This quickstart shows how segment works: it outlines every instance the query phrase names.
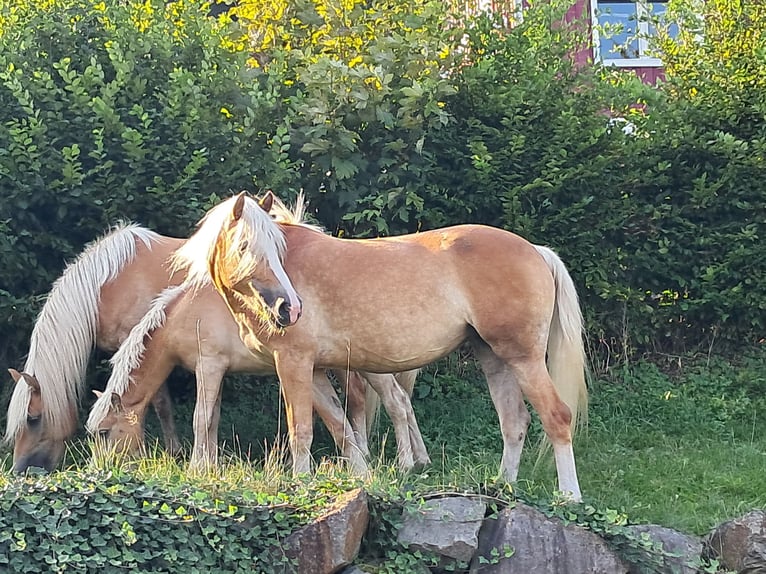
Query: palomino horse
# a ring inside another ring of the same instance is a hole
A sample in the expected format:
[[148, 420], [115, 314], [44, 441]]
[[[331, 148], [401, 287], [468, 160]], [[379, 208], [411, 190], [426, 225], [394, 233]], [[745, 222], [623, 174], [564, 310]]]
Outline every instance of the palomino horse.
[[186, 246], [196, 245], [179, 253], [189, 262], [189, 280], [211, 278], [239, 325], [242, 340], [251, 351], [272, 355], [285, 397], [294, 473], [307, 472], [310, 464], [312, 375], [316, 367], [341, 367], [372, 372], [396, 372], [421, 367], [451, 352], [464, 341], [469, 341], [485, 374], [499, 420], [504, 443], [500, 474], [508, 481], [515, 481], [529, 418], [523, 396], [535, 407], [553, 449], [561, 491], [581, 500], [572, 445], [572, 430], [586, 398], [582, 320], [574, 285], [563, 263], [549, 248], [537, 248], [515, 234], [486, 226], [464, 225], [397, 237], [346, 241], [323, 234], [306, 226], [277, 223], [268, 214], [269, 196], [258, 203], [242, 194], [214, 207]]
[[[6, 441], [14, 441], [14, 471], [21, 472], [31, 466], [52, 470], [63, 458], [66, 440], [76, 431], [77, 411], [83, 388], [88, 360], [94, 347], [110, 351], [116, 350], [132, 328], [148, 310], [152, 297], [184, 275], [174, 275], [165, 263], [170, 255], [184, 240], [165, 237], [135, 225], [121, 225], [101, 239], [90, 244], [54, 284], [33, 329], [28, 357], [22, 373], [9, 369], [16, 383], [7, 414]], [[173, 424], [171, 401], [164, 386], [155, 403], [168, 450], [174, 452], [180, 448]]]
[[[9, 369], [16, 383], [7, 414], [6, 441], [14, 441], [14, 471], [22, 472], [32, 465], [52, 471], [63, 457], [66, 441], [76, 430], [78, 407], [83, 389], [88, 360], [94, 347], [114, 351], [149, 309], [152, 299], [166, 287], [176, 283], [183, 274], [174, 274], [167, 263], [168, 258], [185, 240], [165, 237], [135, 225], [121, 225], [88, 246], [55, 283], [35, 324], [30, 343], [30, 350], [23, 373]], [[173, 423], [171, 401], [163, 384], [153, 401], [161, 423], [167, 449], [173, 453], [180, 448]], [[364, 409], [356, 408], [357, 417], [363, 417]]]
[[[175, 366], [180, 365], [197, 373], [197, 399], [194, 417], [194, 447], [191, 464], [198, 468], [215, 465], [217, 460], [222, 378], [228, 372], [274, 374], [272, 356], [250, 353], [239, 338], [237, 326], [219, 294], [210, 286], [187, 290], [183, 285], [166, 289], [155, 301], [147, 314], [135, 327], [112, 359], [113, 370], [105, 391], [92, 408], [87, 427], [101, 446], [116, 447], [121, 453], [134, 454], [143, 447], [143, 420], [148, 402]], [[324, 371], [318, 369], [313, 376], [313, 404], [352, 469], [363, 476], [367, 470], [366, 430], [363, 426], [352, 429]], [[412, 411], [408, 395], [390, 375], [365, 376], [378, 392], [393, 421], [398, 443], [400, 464], [406, 471], [416, 464], [428, 464], [429, 460]], [[363, 395], [351, 409], [352, 413], [366, 410]], [[343, 383], [347, 373], [337, 372], [336, 377]], [[357, 444], [357, 437], [365, 439], [362, 445]]]

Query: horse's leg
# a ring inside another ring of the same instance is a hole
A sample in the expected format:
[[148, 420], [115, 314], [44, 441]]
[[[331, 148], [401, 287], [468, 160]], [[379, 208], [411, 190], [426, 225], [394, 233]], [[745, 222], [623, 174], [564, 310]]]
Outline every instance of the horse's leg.
[[177, 433], [174, 420], [172, 400], [166, 383], [163, 383], [160, 387], [152, 400], [152, 404], [158, 417], [162, 432], [166, 451], [172, 456], [176, 456], [180, 453], [181, 447]]
[[288, 351], [277, 351], [274, 355], [277, 373], [280, 381], [280, 387], [284, 397], [293, 470], [294, 475], [309, 473], [311, 469], [311, 457], [310, 450], [313, 439], [313, 426], [312, 422], [313, 406], [313, 361], [308, 360], [299, 353], [295, 354]]
[[341, 385], [345, 390], [348, 409], [348, 417], [355, 436], [357, 445], [365, 457], [369, 457], [369, 449], [367, 427], [366, 398], [367, 384], [364, 380], [358, 373], [341, 369], [334, 369], [333, 372]]
[[358, 446], [352, 426], [347, 420], [334, 389], [330, 383], [325, 372], [317, 369], [314, 374], [313, 400], [314, 408], [330, 432], [337, 446], [348, 462], [353, 472], [361, 476], [367, 476], [368, 468], [365, 458], [366, 454]]
[[560, 398], [549, 375], [544, 358], [541, 357], [535, 360], [512, 364], [524, 395], [539, 415], [543, 428], [552, 444], [558, 477], [559, 489], [562, 493], [569, 493], [574, 501], [580, 501], [582, 497], [578, 481], [572, 444], [571, 425], [572, 416], [570, 409]]
[[197, 398], [193, 417], [194, 445], [190, 461], [190, 467], [197, 470], [207, 470], [214, 467], [217, 463], [218, 451], [218, 426], [220, 418], [220, 412], [222, 381], [226, 368], [200, 358], [195, 368], [197, 384]]
[[526, 433], [531, 417], [524, 403], [522, 392], [509, 367], [493, 353], [491, 349], [483, 342], [477, 340], [474, 344], [476, 356], [485, 375], [492, 400], [498, 415], [503, 443], [503, 452], [500, 469], [501, 476], [511, 484], [517, 480], [519, 466]]
[[373, 426], [377, 424], [379, 416], [380, 398], [378, 394], [369, 384], [365, 383], [365, 410], [366, 430], [367, 440], [369, 445], [369, 438], [372, 434]]
[[[408, 415], [408, 422], [410, 426], [410, 438], [412, 442], [413, 451], [416, 464], [421, 464], [426, 465], [431, 463], [430, 458], [415, 419], [414, 411], [410, 408]], [[394, 374], [396, 381], [410, 399], [413, 394], [415, 382], [420, 369], [412, 369], [414, 370], [405, 371]], [[413, 432], [413, 425], [417, 429]]]
[[366, 373], [363, 375], [379, 395], [393, 425], [397, 442], [399, 465], [404, 470], [410, 470], [414, 467], [416, 461], [420, 466], [430, 463], [408, 395], [399, 385], [393, 375]]
[[393, 374], [396, 380], [408, 396], [412, 396], [417, 376], [419, 373], [420, 369], [412, 369], [414, 370], [405, 371]]
[[[543, 428], [552, 444], [556, 463], [560, 491], [571, 495], [573, 500], [581, 501], [581, 493], [577, 479], [570, 424], [572, 415], [570, 409], [560, 398], [553, 384], [547, 369], [543, 352], [525, 357], [518, 355], [512, 356], [504, 363], [523, 394], [539, 415]], [[503, 377], [499, 377], [494, 382], [490, 382], [490, 391], [499, 384]], [[487, 362], [494, 362], [486, 358], [482, 363]], [[519, 398], [516, 402], [524, 405]], [[494, 369], [490, 365], [490, 373]], [[499, 403], [495, 401], [496, 409]]]

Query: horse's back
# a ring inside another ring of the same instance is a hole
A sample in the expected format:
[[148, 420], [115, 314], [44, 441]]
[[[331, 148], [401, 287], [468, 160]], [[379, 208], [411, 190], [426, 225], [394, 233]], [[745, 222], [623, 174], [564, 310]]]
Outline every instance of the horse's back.
[[180, 283], [183, 278], [182, 274], [173, 274], [170, 269], [168, 259], [172, 252], [183, 243], [181, 239], [160, 236], [148, 245], [136, 237], [136, 254], [133, 260], [127, 264], [115, 278], [103, 286], [101, 290], [99, 306], [99, 324], [97, 338], [97, 347], [107, 350], [116, 350], [130, 331], [140, 320], [149, 308], [152, 300], [166, 287]]

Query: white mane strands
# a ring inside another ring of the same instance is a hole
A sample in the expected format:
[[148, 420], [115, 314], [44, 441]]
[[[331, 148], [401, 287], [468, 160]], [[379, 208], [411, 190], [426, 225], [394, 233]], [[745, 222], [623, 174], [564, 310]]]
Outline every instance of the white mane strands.
[[86, 427], [89, 432], [95, 433], [99, 424], [107, 414], [111, 403], [111, 394], [115, 393], [121, 396], [127, 391], [132, 380], [131, 373], [140, 366], [143, 355], [146, 349], [145, 340], [155, 330], [162, 327], [165, 321], [167, 308], [186, 288], [182, 285], [167, 288], [160, 293], [153, 301], [150, 308], [141, 320], [131, 330], [128, 336], [111, 359], [112, 371], [103, 394], [94, 404], [90, 412]]

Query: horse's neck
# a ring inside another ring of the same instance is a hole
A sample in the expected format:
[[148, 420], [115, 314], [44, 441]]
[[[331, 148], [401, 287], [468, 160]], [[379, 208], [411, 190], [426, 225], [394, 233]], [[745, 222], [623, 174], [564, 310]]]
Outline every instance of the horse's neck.
[[165, 338], [155, 332], [152, 336], [151, 342], [147, 345], [139, 366], [130, 371], [129, 380], [133, 383], [128, 386], [128, 390], [122, 396], [123, 404], [128, 408], [143, 412], [172, 371], [177, 363], [175, 356], [166, 351], [166, 345]]

